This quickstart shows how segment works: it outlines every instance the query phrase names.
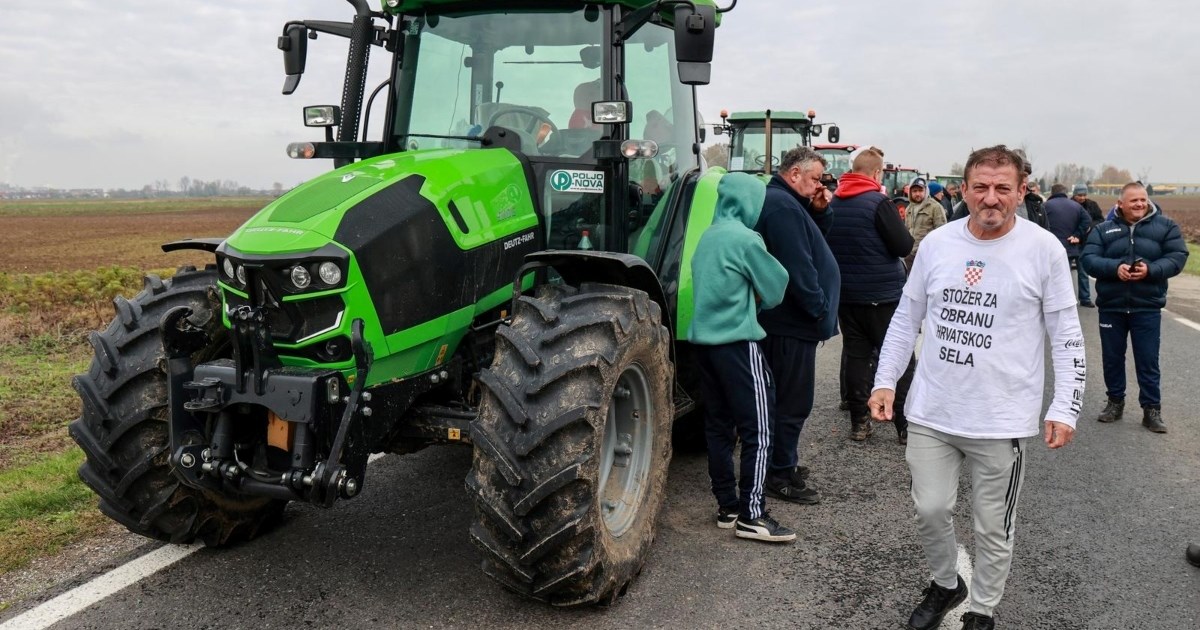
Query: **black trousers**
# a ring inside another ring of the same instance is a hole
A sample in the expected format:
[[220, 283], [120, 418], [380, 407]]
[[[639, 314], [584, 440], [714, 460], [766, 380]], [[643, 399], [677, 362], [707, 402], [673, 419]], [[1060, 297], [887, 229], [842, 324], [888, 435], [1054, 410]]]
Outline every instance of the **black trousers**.
[[[740, 341], [727, 344], [708, 346], [698, 344], [694, 346], [703, 386], [705, 409], [705, 431], [712, 491], [721, 508], [736, 509], [743, 518], [758, 519], [765, 511], [763, 491], [770, 448], [775, 392], [771, 374], [758, 344], [753, 341]], [[732, 458], [735, 445], [741, 439], [740, 479], [736, 478]]]
[[[839, 322], [843, 338], [843, 360], [846, 366], [847, 397], [852, 423], [860, 421], [870, 413], [867, 404], [874, 382], [876, 361], [889, 325], [898, 303], [879, 304], [839, 304]], [[907, 421], [904, 415], [904, 404], [915, 370], [915, 358], [911, 357], [909, 363], [896, 388], [894, 423], [898, 432], [907, 429]]]
[[775, 427], [768, 476], [772, 479], [781, 481], [790, 479], [792, 472], [798, 465], [799, 438], [804, 425], [812, 410], [814, 398], [816, 342], [785, 336], [768, 335], [761, 343], [776, 384], [776, 400]]

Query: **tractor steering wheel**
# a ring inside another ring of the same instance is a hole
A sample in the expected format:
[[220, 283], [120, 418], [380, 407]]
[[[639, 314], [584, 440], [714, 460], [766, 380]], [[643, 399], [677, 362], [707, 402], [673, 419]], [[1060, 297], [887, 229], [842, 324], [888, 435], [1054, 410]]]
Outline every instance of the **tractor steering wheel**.
[[552, 120], [540, 110], [528, 107], [513, 106], [494, 113], [489, 119], [485, 127], [499, 126], [498, 121], [507, 116], [517, 117], [526, 119], [527, 124], [523, 126], [518, 125], [515, 129], [527, 134], [536, 141], [539, 128], [543, 122], [549, 125], [552, 134], [558, 132], [558, 128]]
[[754, 157], [754, 161], [756, 165], [761, 167], [766, 165], [766, 155], [759, 155]]

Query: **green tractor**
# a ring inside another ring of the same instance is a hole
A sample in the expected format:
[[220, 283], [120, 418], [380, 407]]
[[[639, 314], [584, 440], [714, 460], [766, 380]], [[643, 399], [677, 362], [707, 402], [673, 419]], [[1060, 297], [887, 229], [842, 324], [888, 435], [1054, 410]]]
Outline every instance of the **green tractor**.
[[[470, 444], [475, 455], [465, 484], [477, 516], [469, 532], [487, 574], [514, 592], [559, 606], [608, 602], [623, 594], [646, 561], [664, 496], [674, 421], [694, 407], [685, 341], [692, 314], [691, 254], [713, 214], [720, 169], [702, 172], [694, 86], [708, 83], [715, 28], [722, 9], [711, 0], [490, 0], [386, 0], [377, 12], [361, 0], [349, 0], [356, 14], [351, 22], [287, 22], [278, 43], [285, 59], [285, 95], [298, 88], [310, 42], [320, 34], [350, 39], [342, 104], [304, 107], [306, 125], [324, 129], [325, 140], [290, 144], [290, 157], [332, 159], [336, 168], [282, 195], [228, 237], [165, 243], [163, 250], [199, 249], [213, 253], [216, 264], [165, 279], [149, 276], [138, 296], [115, 299], [115, 321], [89, 338], [96, 354], [88, 372], [73, 379], [84, 409], [69, 431], [87, 455], [79, 475], [99, 496], [102, 511], [137, 534], [178, 543], [200, 540], [213, 547], [247, 540], [277, 524], [288, 501], [327, 506], [362, 493], [372, 453], [410, 453], [435, 444]], [[364, 102], [369, 51], [380, 48], [389, 75]]]
[[774, 111], [736, 112], [731, 114], [722, 109], [721, 116], [722, 122], [713, 126], [714, 135], [727, 135], [729, 139], [729, 171], [735, 171], [772, 173], [784, 152], [799, 146], [812, 147], [814, 138], [825, 132], [830, 143], [836, 144], [840, 138], [840, 128], [834, 123], [816, 123], [816, 112], [810, 109], [807, 113], [787, 111]]

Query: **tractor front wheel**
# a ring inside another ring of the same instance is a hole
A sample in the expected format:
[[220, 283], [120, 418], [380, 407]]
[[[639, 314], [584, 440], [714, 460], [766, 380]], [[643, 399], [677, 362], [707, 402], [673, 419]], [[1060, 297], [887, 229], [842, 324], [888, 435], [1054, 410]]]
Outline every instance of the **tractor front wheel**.
[[484, 554], [483, 570], [504, 586], [525, 596], [563, 606], [610, 602], [622, 594], [641, 570], [654, 537], [657, 517], [663, 501], [671, 448], [670, 433], [673, 416], [672, 367], [668, 353], [670, 338], [657, 304], [641, 291], [616, 285], [586, 284], [579, 288], [545, 286], [534, 296], [522, 296], [510, 325], [499, 328], [494, 362], [479, 375], [485, 392], [477, 419], [470, 425], [475, 457], [466, 484], [476, 503], [476, 520], [470, 536]]
[[169, 280], [147, 275], [144, 289], [130, 301], [120, 296], [113, 301], [118, 315], [106, 330], [90, 334], [95, 356], [88, 373], [76, 376], [73, 383], [82, 400], [82, 416], [70, 424], [69, 432], [87, 455], [79, 470], [80, 478], [99, 495], [100, 510], [135, 533], [175, 543], [185, 543], [200, 539], [210, 547], [249, 539], [278, 522], [286, 502], [256, 497], [225, 495], [184, 486], [174, 474], [169, 461], [167, 363], [159, 328], [164, 315], [175, 307], [186, 306], [192, 310], [191, 323], [206, 330], [209, 342], [192, 357], [193, 364], [228, 355], [229, 344], [221, 324], [215, 270], [185, 269]]

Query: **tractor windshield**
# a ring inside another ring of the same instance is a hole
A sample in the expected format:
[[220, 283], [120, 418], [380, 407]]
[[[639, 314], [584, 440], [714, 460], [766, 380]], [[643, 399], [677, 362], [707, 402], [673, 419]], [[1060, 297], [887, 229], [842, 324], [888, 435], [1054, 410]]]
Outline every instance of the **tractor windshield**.
[[851, 170], [851, 152], [844, 149], [819, 149], [818, 151], [827, 162], [825, 171], [832, 174], [835, 177], [840, 177]]
[[[747, 125], [734, 136], [730, 165], [730, 170], [761, 170], [765, 164], [766, 141], [765, 126], [761, 121]], [[806, 146], [807, 125], [796, 125], [780, 121], [772, 121], [772, 149], [773, 156], [772, 169], [778, 167], [780, 157], [789, 150], [801, 146]]]
[[431, 16], [413, 19], [408, 26], [398, 82], [395, 129], [406, 149], [479, 146], [473, 142], [445, 137], [478, 136], [491, 126], [501, 126], [517, 132], [524, 152], [530, 155], [581, 156], [602, 133], [591, 121], [591, 103], [602, 99], [602, 55], [603, 27], [600, 12], [592, 8], [566, 12], [495, 12], [453, 16]]

